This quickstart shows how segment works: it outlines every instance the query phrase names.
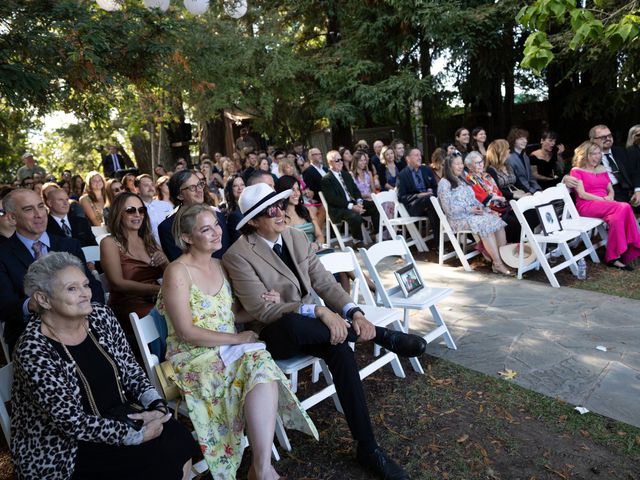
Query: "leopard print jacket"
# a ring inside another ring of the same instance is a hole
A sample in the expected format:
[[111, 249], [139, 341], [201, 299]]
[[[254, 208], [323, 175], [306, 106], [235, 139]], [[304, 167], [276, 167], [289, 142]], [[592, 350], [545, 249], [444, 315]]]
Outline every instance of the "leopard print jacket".
[[[125, 423], [89, 414], [83, 410], [79, 380], [72, 362], [67, 358], [62, 358], [40, 330], [41, 321], [38, 316], [33, 316], [17, 345], [14, 357], [14, 376], [12, 396], [11, 449], [16, 476], [20, 479], [70, 479], [74, 471], [78, 441], [100, 442], [113, 445], [122, 444], [130, 429]], [[93, 311], [88, 317], [90, 327], [97, 337], [100, 344], [116, 362], [127, 397], [148, 404], [150, 397], [159, 397], [136, 361], [123, 332], [111, 310], [102, 304], [93, 304]]]

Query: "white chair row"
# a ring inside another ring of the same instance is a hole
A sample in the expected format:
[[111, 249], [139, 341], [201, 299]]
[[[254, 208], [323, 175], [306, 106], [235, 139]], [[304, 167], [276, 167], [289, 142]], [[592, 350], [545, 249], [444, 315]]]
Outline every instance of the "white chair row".
[[[511, 205], [521, 225], [520, 250], [518, 272], [518, 279], [522, 278], [523, 273], [535, 269], [542, 268], [552, 286], [556, 288], [560, 287], [555, 273], [567, 267], [577, 276], [577, 262], [581, 259], [589, 256], [594, 263], [598, 263], [599, 259], [595, 249], [606, 244], [607, 238], [607, 233], [604, 223], [601, 219], [580, 216], [565, 185], [561, 183], [554, 187], [548, 188], [531, 196], [527, 196], [517, 200], [511, 200]], [[563, 206], [562, 214], [559, 219], [562, 230], [547, 234], [534, 232], [524, 216], [526, 212], [555, 201], [562, 202]], [[548, 249], [549, 244], [557, 246], [562, 256], [564, 261], [552, 267], [548, 260], [552, 251]], [[585, 247], [582, 251], [574, 255], [568, 243], [580, 238]], [[536, 257], [534, 261], [527, 265], [524, 260], [525, 244], [529, 245]], [[591, 235], [597, 232], [602, 240], [594, 245], [591, 240]]]

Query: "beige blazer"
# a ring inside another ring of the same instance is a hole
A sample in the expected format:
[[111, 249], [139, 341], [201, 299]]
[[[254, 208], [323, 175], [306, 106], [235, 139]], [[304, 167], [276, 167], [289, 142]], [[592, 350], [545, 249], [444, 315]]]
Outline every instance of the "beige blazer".
[[[303, 303], [315, 303], [309, 292], [314, 291], [323, 299], [328, 307], [338, 312], [342, 311], [343, 306], [352, 300], [330, 273], [322, 265], [313, 251], [305, 234], [295, 228], [287, 228], [281, 235], [297, 268], [299, 276], [307, 293], [303, 298], [301, 284], [296, 277], [263, 239], [256, 234], [243, 235], [230, 247], [221, 260], [232, 283], [233, 291], [247, 312], [262, 324], [271, 323], [281, 318], [284, 313], [297, 312]], [[265, 292], [272, 289], [280, 293], [280, 303], [276, 304], [264, 301], [260, 296]]]

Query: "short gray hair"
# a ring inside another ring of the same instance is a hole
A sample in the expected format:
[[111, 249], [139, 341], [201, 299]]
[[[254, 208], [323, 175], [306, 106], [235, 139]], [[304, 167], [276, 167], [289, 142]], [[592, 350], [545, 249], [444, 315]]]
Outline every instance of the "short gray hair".
[[483, 157], [481, 153], [477, 151], [472, 151], [467, 154], [467, 155], [464, 160], [464, 163], [467, 168], [468, 169], [472, 169], [471, 168], [476, 160], [483, 160]]
[[65, 252], [50, 252], [31, 264], [24, 278], [24, 291], [27, 296], [32, 296], [35, 291], [42, 291], [49, 295], [53, 294], [53, 285], [59, 272], [69, 267], [75, 267], [84, 272], [83, 266], [81, 260], [72, 254]]
[[191, 234], [195, 227], [197, 216], [201, 213], [206, 211], [212, 214], [217, 222], [217, 217], [216, 213], [212, 207], [205, 203], [200, 204], [193, 204], [186, 207], [181, 207], [178, 211], [172, 227], [172, 232], [176, 246], [184, 252], [189, 251], [190, 245], [183, 240], [182, 235], [185, 234]]

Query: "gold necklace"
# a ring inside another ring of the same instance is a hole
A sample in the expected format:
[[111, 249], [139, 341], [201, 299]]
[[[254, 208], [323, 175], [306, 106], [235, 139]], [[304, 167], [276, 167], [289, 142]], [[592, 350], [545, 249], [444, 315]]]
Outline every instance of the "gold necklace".
[[[96, 416], [101, 416], [91, 389], [87, 380], [77, 363], [65, 344], [60, 339], [55, 330], [46, 322], [43, 319], [42, 322], [50, 332], [56, 341], [60, 343], [63, 349], [73, 364], [86, 392], [89, 404], [92, 411]], [[93, 334], [87, 323], [85, 323], [84, 326], [88, 336], [108, 362], [112, 368], [115, 377], [119, 395], [122, 403], [126, 403], [123, 390], [115, 363], [111, 357], [106, 353]]]

